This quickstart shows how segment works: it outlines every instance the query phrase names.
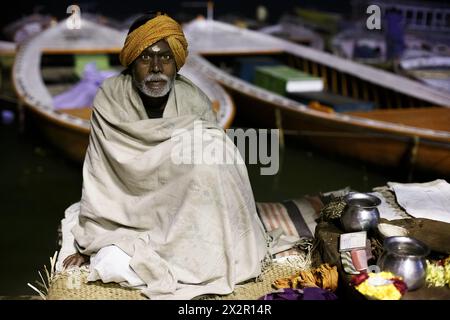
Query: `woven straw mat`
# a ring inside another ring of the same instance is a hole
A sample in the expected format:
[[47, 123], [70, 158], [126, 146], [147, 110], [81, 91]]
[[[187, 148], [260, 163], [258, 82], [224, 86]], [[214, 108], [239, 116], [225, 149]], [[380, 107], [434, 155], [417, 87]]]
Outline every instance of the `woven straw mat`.
[[[103, 283], [99, 281], [87, 283], [86, 279], [89, 271], [80, 269], [80, 281], [77, 286], [69, 286], [69, 275], [66, 273], [58, 273], [48, 289], [47, 300], [142, 300], [149, 299], [138, 290], [123, 287], [115, 283]], [[302, 256], [290, 256], [283, 260], [283, 262], [274, 262], [256, 279], [249, 280], [245, 284], [237, 285], [234, 292], [228, 295], [223, 296], [215, 295], [207, 295], [195, 298], [198, 299], [235, 300], [255, 300], [275, 290], [271, 285], [276, 279], [288, 277], [302, 270], [309, 269], [311, 261], [300, 258]]]

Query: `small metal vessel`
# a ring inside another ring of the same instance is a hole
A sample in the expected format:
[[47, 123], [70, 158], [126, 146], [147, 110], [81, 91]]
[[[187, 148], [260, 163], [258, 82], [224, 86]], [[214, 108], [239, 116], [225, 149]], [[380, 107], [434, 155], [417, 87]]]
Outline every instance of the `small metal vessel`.
[[378, 224], [380, 216], [377, 206], [381, 204], [381, 200], [376, 196], [364, 193], [350, 193], [344, 197], [346, 205], [340, 218], [342, 226], [346, 232], [352, 232], [375, 229]]
[[401, 276], [408, 287], [409, 291], [415, 290], [424, 285], [426, 274], [426, 257], [430, 251], [426, 244], [412, 237], [400, 236], [386, 238], [384, 242], [384, 250], [378, 260], [377, 264], [382, 271], [389, 271], [398, 276]]

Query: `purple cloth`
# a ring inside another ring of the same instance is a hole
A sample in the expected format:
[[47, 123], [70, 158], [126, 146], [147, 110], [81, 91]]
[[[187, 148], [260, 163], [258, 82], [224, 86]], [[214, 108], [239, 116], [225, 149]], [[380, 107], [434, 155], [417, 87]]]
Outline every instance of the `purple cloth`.
[[258, 299], [260, 300], [337, 300], [337, 296], [333, 293], [329, 291], [325, 290], [321, 288], [316, 288], [310, 287], [312, 288], [296, 289], [287, 288], [275, 291]]
[[321, 288], [306, 288], [302, 291], [304, 291], [304, 295], [303, 300], [337, 300], [337, 296], [332, 292]]
[[119, 73], [115, 71], [98, 71], [95, 62], [86, 64], [81, 81], [70, 89], [54, 97], [53, 102], [55, 109], [65, 109], [76, 108], [91, 107], [98, 88], [104, 80]]
[[404, 30], [401, 11], [392, 9], [386, 11], [386, 20], [387, 24], [386, 37], [387, 52], [386, 53], [388, 59], [394, 59], [399, 58], [402, 54], [406, 46], [404, 38]]

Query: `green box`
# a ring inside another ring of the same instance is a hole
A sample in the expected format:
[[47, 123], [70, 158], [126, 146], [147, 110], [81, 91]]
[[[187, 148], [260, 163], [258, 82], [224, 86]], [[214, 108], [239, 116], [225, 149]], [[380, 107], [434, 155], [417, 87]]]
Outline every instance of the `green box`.
[[87, 54], [78, 54], [76, 55], [75, 56], [75, 72], [76, 74], [80, 79], [83, 75], [85, 66], [89, 63], [95, 62], [97, 70], [110, 70], [111, 68], [108, 55], [104, 54], [97, 54], [93, 55]]

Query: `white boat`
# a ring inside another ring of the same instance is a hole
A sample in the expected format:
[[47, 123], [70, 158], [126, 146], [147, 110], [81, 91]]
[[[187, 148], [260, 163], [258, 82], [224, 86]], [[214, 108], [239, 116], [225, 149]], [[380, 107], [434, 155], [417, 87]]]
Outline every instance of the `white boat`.
[[[77, 161], [82, 161], [88, 144], [89, 122], [91, 111], [90, 106], [82, 106], [78, 108], [59, 110], [55, 109], [52, 96], [47, 85], [44, 83], [41, 64], [42, 56], [56, 55], [54, 56], [81, 54], [109, 54], [117, 58], [126, 37], [126, 33], [86, 20], [82, 20], [81, 29], [68, 29], [65, 20], [50, 28], [47, 29], [23, 44], [17, 52], [13, 70], [13, 82], [21, 105], [26, 107], [27, 114], [34, 118], [49, 140], [52, 142], [71, 158]], [[213, 103], [220, 125], [225, 128], [231, 125], [234, 115], [234, 104], [228, 94], [216, 83], [205, 78], [188, 59], [182, 70], [182, 74], [186, 75], [206, 93]]]
[[426, 84], [450, 93], [450, 54], [444, 54], [420, 50], [418, 50], [403, 56], [399, 63], [399, 72], [416, 79]]
[[302, 25], [300, 19], [294, 16], [285, 15], [280, 19], [279, 23], [274, 25], [265, 27], [258, 30], [263, 33], [278, 37], [300, 44], [308, 46], [320, 50], [324, 50], [324, 42], [322, 38], [319, 34], [308, 28]]

